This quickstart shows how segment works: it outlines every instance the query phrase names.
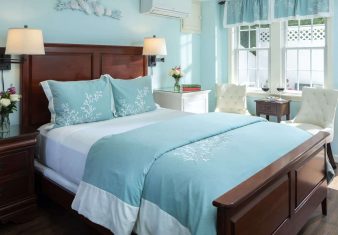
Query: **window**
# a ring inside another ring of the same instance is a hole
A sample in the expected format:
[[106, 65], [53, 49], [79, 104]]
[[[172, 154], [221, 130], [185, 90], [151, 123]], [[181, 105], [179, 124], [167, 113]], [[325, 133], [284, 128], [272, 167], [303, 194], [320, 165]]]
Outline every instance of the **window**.
[[324, 82], [325, 68], [324, 64], [325, 58], [325, 48], [326, 42], [325, 37], [326, 28], [325, 21], [322, 17], [317, 19], [299, 20], [292, 20], [288, 21], [287, 30], [285, 30], [286, 43], [285, 56], [286, 60], [285, 73], [285, 86], [287, 90], [301, 90], [304, 86], [317, 87], [324, 87]]
[[276, 88], [281, 86], [285, 88], [289, 91], [300, 91], [304, 86], [319, 87], [323, 87], [326, 73], [326, 19], [322, 18], [298, 20], [291, 20], [285, 23], [276, 22], [269, 25], [240, 26], [232, 31], [232, 47], [233, 51], [232, 64], [232, 71], [234, 82], [240, 84], [245, 84], [250, 88], [259, 89], [264, 86], [269, 86], [272, 92], [276, 92]]
[[242, 26], [238, 28], [237, 35], [237, 39], [238, 37], [236, 48], [237, 68], [238, 82], [241, 84], [245, 84], [249, 87], [261, 87], [262, 85], [267, 83], [269, 75], [270, 39], [270, 25], [254, 25], [252, 26]]

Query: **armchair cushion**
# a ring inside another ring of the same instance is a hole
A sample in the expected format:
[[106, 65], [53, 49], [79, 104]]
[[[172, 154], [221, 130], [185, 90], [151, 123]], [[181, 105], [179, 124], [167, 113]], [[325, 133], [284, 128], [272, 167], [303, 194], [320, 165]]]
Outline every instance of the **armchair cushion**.
[[315, 88], [310, 88], [304, 87], [302, 93], [302, 98], [303, 98], [301, 107], [297, 115], [294, 120], [295, 123], [308, 123], [319, 126], [323, 128], [333, 128], [334, 119], [335, 115], [338, 96], [337, 91], [329, 89]]
[[319, 126], [307, 123], [297, 123], [293, 121], [295, 120], [291, 120], [289, 121], [284, 121], [281, 123], [287, 124], [287, 125], [302, 129], [303, 130], [308, 132], [313, 135], [317, 134], [318, 132], [323, 131], [328, 132], [330, 135], [326, 138], [327, 143], [331, 143], [333, 140], [334, 135], [333, 130], [332, 128], [323, 128]]
[[246, 86], [230, 84], [228, 85], [223, 84], [223, 85], [218, 84], [216, 85], [217, 101], [216, 112], [227, 112], [232, 113], [245, 114], [247, 113], [246, 102]]

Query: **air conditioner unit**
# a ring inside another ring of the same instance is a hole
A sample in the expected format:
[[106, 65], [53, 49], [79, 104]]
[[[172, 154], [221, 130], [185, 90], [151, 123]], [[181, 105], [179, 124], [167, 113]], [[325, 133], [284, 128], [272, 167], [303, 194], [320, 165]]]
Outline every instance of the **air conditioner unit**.
[[192, 0], [141, 0], [141, 5], [140, 9], [141, 13], [156, 15], [161, 16], [180, 18], [185, 18], [187, 17], [191, 14], [192, 10]]

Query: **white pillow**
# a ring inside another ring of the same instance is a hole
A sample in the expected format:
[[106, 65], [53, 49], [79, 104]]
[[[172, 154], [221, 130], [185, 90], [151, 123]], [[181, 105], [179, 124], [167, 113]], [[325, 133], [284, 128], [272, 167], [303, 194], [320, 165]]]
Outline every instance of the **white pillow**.
[[222, 84], [217, 84], [216, 87], [217, 101], [216, 112], [225, 112], [242, 114], [246, 114], [247, 110], [246, 103], [246, 86], [244, 85], [240, 85], [228, 84], [230, 85]]

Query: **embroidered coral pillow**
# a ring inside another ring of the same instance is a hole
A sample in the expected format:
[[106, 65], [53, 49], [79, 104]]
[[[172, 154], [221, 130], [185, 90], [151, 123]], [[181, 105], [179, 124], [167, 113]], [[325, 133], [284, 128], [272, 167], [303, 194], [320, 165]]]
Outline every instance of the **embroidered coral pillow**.
[[96, 80], [63, 82], [50, 80], [41, 82], [41, 84], [49, 102], [49, 108], [51, 115], [51, 120], [52, 126], [49, 128], [54, 128], [71, 125], [99, 121], [113, 118], [111, 101], [112, 97], [110, 83], [108, 78], [103, 77]]
[[[112, 86], [113, 93], [116, 112], [116, 115], [120, 117], [132, 115], [151, 111], [157, 109], [153, 98], [151, 82], [151, 77], [146, 76], [138, 78], [129, 80], [115, 79], [112, 78], [110, 79]], [[110, 75], [104, 75], [108, 77]]]

